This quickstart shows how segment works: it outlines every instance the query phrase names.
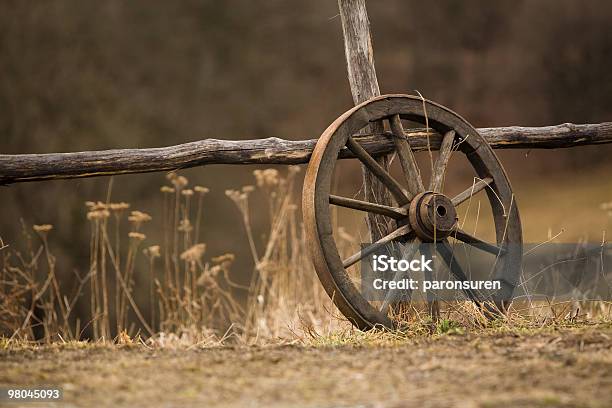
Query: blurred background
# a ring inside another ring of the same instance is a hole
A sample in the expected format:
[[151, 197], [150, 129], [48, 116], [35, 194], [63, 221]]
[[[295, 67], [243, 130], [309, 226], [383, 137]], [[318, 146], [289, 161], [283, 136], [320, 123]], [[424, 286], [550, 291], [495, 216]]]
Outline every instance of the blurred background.
[[[274, 136], [296, 140], [315, 138], [337, 117], [352, 106], [345, 65], [341, 25], [335, 0], [253, 2], [244, 0], [132, 1], [5, 1], [0, 1], [0, 150], [2, 154], [51, 152], [172, 145], [205, 138], [250, 139]], [[537, 126], [567, 122], [592, 123], [612, 120], [612, 4], [608, 0], [583, 2], [572, 0], [504, 1], [449, 0], [432, 2], [391, 0], [368, 3], [379, 83], [383, 93], [416, 93], [450, 107], [478, 127], [514, 125]], [[600, 241], [612, 218], [599, 205], [612, 200], [612, 145], [552, 151], [498, 151], [518, 196], [526, 242], [538, 242], [563, 230], [562, 239]], [[50, 246], [58, 258], [58, 273], [71, 276], [72, 271], [89, 267], [89, 232], [84, 201], [106, 200], [108, 178], [18, 184], [0, 189], [0, 238], [16, 249], [22, 241], [22, 224], [54, 224]], [[228, 251], [237, 255], [233, 269], [239, 282], [247, 282], [253, 267], [240, 214], [225, 194], [225, 190], [254, 183], [253, 166], [211, 166], [182, 172], [191, 182], [211, 189], [205, 199], [202, 238], [211, 257]], [[166, 182], [163, 173], [115, 177], [111, 197], [158, 218], [162, 201], [159, 188]], [[267, 233], [263, 197], [255, 193], [250, 201], [256, 237]], [[145, 228], [148, 245], [160, 242], [159, 232], [153, 222]], [[353, 182], [358, 183], [362, 177], [356, 171]]]

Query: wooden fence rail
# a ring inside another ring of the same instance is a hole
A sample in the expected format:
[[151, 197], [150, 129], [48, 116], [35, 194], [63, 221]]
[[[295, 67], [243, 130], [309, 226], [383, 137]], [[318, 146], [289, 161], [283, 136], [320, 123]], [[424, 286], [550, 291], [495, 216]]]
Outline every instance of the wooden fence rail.
[[[228, 140], [208, 139], [160, 148], [126, 149], [64, 153], [0, 155], [0, 185], [31, 181], [88, 177], [173, 170], [211, 164], [307, 164], [317, 139], [293, 141], [276, 138], [261, 139], [236, 141]], [[598, 124], [566, 124], [542, 127], [506, 127], [478, 129], [494, 149], [527, 148], [532, 149], [564, 148], [587, 145], [612, 143], [612, 121]], [[394, 147], [390, 134], [360, 135], [357, 140], [374, 156], [391, 152]], [[406, 133], [416, 150], [427, 150], [427, 133], [423, 130]], [[429, 141], [431, 148], [437, 150], [442, 137], [437, 134], [430, 134]], [[351, 158], [350, 152], [342, 151], [340, 158]]]

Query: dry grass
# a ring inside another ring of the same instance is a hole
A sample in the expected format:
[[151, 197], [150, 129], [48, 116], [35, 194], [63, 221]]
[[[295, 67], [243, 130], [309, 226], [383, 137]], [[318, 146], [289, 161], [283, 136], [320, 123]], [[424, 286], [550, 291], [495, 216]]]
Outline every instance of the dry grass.
[[[443, 334], [482, 333], [499, 330], [530, 330], [610, 322], [610, 302], [516, 304], [503, 319], [491, 320], [470, 302], [449, 302], [444, 304], [439, 318], [433, 321], [424, 305], [413, 305], [404, 311], [405, 323], [398, 332], [357, 332], [342, 318], [320, 285], [307, 254], [303, 226], [295, 200], [295, 181], [300, 168], [290, 167], [285, 175], [274, 169], [254, 171], [254, 184], [225, 192], [240, 212], [251, 254], [253, 267], [251, 284], [247, 287], [236, 284], [232, 275], [233, 254], [209, 255], [200, 239], [205, 219], [204, 198], [209, 190], [201, 186], [190, 187], [186, 177], [173, 173], [167, 175], [168, 184], [161, 187], [163, 240], [159, 243], [146, 244], [146, 228], [156, 228], [155, 221], [145, 212], [131, 209], [128, 203], [111, 201], [112, 179], [106, 201], [86, 202], [86, 214], [91, 230], [89, 248], [90, 264], [86, 273], [75, 272], [70, 282], [58, 278], [56, 262], [48, 244], [53, 232], [52, 225], [35, 225], [31, 231], [24, 223], [24, 250], [18, 251], [0, 242], [1, 275], [0, 280], [0, 329], [6, 345], [36, 340], [48, 343], [73, 343], [87, 340], [95, 343], [112, 341], [118, 345], [141, 344], [150, 347], [215, 347], [226, 344], [282, 344], [325, 345], [400, 342], [415, 336], [434, 336]], [[254, 194], [267, 200], [270, 232], [260, 239], [254, 236], [249, 203]], [[339, 249], [351, 254], [358, 240], [338, 227]], [[87, 299], [87, 311], [76, 311], [79, 299]], [[136, 291], [135, 282], [146, 290]]]
[[591, 324], [571, 327], [550, 327], [539, 329], [514, 329], [508, 332], [492, 329], [461, 335], [454, 333], [410, 336], [402, 333], [362, 332], [339, 333], [312, 341], [306, 347], [281, 345], [222, 347], [203, 351], [200, 347], [174, 348], [149, 346], [137, 342], [112, 345], [107, 342], [72, 342], [37, 345], [26, 343], [0, 344], [0, 384], [26, 386], [50, 382], [64, 389], [64, 404], [72, 406], [205, 406], [209, 407], [278, 406], [361, 406], [392, 407], [415, 406], [536, 407], [609, 407], [612, 330], [610, 324]]
[[[294, 333], [303, 329], [319, 331], [346, 324], [330, 314], [332, 303], [319, 285], [306, 251], [302, 225], [295, 201], [294, 182], [300, 168], [291, 166], [285, 176], [272, 169], [254, 171], [255, 184], [225, 192], [240, 211], [251, 250], [253, 265], [252, 281], [248, 288], [235, 283], [231, 271], [234, 255], [228, 253], [208, 257], [205, 244], [200, 238], [205, 220], [204, 199], [209, 190], [201, 186], [190, 187], [186, 177], [173, 173], [167, 175], [168, 184], [159, 188], [163, 205], [162, 218], [158, 224], [145, 212], [131, 209], [128, 203], [111, 201], [112, 178], [110, 182], [106, 201], [86, 201], [86, 215], [91, 230], [89, 246], [90, 259], [87, 273], [74, 272], [73, 289], [67, 290], [69, 282], [57, 278], [55, 260], [49, 248], [53, 225], [33, 226], [34, 233], [23, 223], [24, 251], [1, 245], [2, 272], [0, 284], [0, 334], [11, 340], [66, 342], [83, 340], [124, 342], [131, 338], [147, 338], [150, 344], [173, 345], [216, 344], [229, 341], [249, 344], [292, 338]], [[253, 235], [249, 207], [249, 197], [254, 192], [268, 199], [270, 232], [260, 241]], [[147, 246], [146, 229], [159, 227], [163, 232], [162, 242]], [[76, 316], [75, 309], [79, 300], [86, 298], [87, 307]], [[147, 287], [146, 291], [136, 289], [136, 284]], [[246, 297], [246, 303], [237, 300]]]
[[[64, 403], [77, 406], [245, 406], [295, 406], [353, 405], [397, 407], [412, 404], [439, 406], [532, 406], [605, 407], [610, 394], [609, 371], [611, 366], [612, 306], [611, 302], [515, 302], [508, 313], [495, 319], [486, 316], [471, 302], [442, 302], [439, 318], [432, 319], [425, 304], [411, 304], [403, 310], [404, 325], [398, 330], [357, 331], [344, 320], [323, 291], [307, 255], [303, 230], [292, 192], [297, 170], [293, 167], [285, 175], [271, 169], [255, 173], [255, 184], [226, 192], [240, 212], [252, 255], [252, 281], [247, 289], [234, 283], [232, 254], [209, 255], [199, 237], [206, 220], [203, 199], [207, 191], [204, 187], [189, 188], [186, 178], [171, 173], [161, 192], [163, 202], [162, 243], [147, 244], [146, 231], [157, 222], [144, 212], [130, 209], [126, 203], [98, 202], [86, 204], [91, 229], [90, 264], [86, 274], [75, 273], [71, 290], [58, 276], [56, 263], [48, 245], [54, 231], [49, 224], [24, 229], [25, 250], [1, 249], [0, 318], [0, 384], [26, 386], [53, 382], [64, 390]], [[254, 236], [249, 203], [257, 194], [268, 198], [270, 226], [265, 238]], [[340, 249], [351, 254], [358, 240], [341, 230]], [[246, 293], [246, 302], [237, 301]]]

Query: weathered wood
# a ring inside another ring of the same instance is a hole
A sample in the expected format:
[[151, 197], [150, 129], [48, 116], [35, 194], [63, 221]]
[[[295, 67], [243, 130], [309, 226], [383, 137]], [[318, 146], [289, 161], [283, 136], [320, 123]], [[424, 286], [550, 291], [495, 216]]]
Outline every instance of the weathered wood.
[[[406, 297], [397, 298], [394, 291], [387, 291], [381, 310], [371, 302], [371, 292], [356, 284], [346, 266], [358, 260], [359, 254], [343, 261], [342, 244], [334, 232], [334, 207], [330, 205], [337, 158], [347, 146], [363, 160], [363, 154], [357, 153], [350, 142], [351, 134], [373, 122], [385, 120], [398, 114], [414, 123], [427, 124], [438, 133], [447, 134], [449, 130], [455, 131], [455, 140], [461, 144], [461, 153], [469, 156], [469, 163], [479, 179], [491, 178], [490, 190], [486, 196], [490, 204], [496, 243], [501, 244], [508, 248], [492, 274], [493, 278], [501, 280], [505, 296], [510, 296], [520, 276], [522, 238], [521, 225], [512, 189], [502, 165], [479, 132], [458, 115], [445, 107], [418, 97], [406, 95], [388, 95], [373, 98], [342, 115], [324, 131], [313, 151], [304, 179], [302, 206], [305, 234], [316, 272], [326, 291], [340, 311], [359, 329], [365, 330], [375, 327], [397, 327], [396, 313], [389, 314], [388, 306], [402, 304], [407, 301]], [[396, 248], [404, 258], [410, 258], [410, 251], [423, 242], [440, 242], [442, 247], [447, 247], [449, 235], [458, 220], [454, 207], [445, 196], [439, 203], [446, 211], [430, 208], [434, 193], [423, 192], [419, 198], [411, 201], [406, 223], [414, 231], [405, 237], [390, 238], [403, 246]], [[460, 279], [465, 276], [453, 260], [452, 251], [440, 254], [452, 273]], [[503, 306], [501, 301], [507, 297], [495, 297], [497, 307]], [[410, 138], [400, 130], [400, 135], [394, 133], [394, 138]], [[430, 309], [435, 311], [434, 304], [430, 304]]]
[[389, 119], [389, 122], [394, 138], [393, 138], [396, 149], [407, 184], [410, 195], [409, 200], [424, 190], [424, 186], [422, 180], [419, 169], [416, 162], [409, 140], [404, 136], [405, 132], [402, 125], [399, 115], [395, 115]]
[[[370, 25], [364, 0], [338, 0], [338, 4], [343, 32], [344, 45], [348, 77], [354, 104], [357, 105], [373, 97], [381, 95], [375, 68], [370, 30]], [[362, 169], [365, 198], [368, 201], [390, 206], [393, 204], [390, 194], [383, 184], [377, 180], [368, 168], [363, 165]], [[372, 242], [377, 240], [390, 232], [393, 227], [389, 220], [371, 212], [368, 216], [368, 224]], [[363, 131], [374, 133], [381, 133], [385, 130], [382, 121], [371, 125]], [[389, 160], [384, 154], [375, 159], [385, 171], [389, 171]]]
[[388, 188], [400, 205], [405, 205], [409, 203], [410, 199], [404, 192], [401, 184], [391, 176], [391, 174], [386, 170], [358, 143], [350, 136], [347, 141], [346, 146], [361, 162], [374, 176]]
[[351, 198], [334, 195], [329, 195], [329, 204], [335, 205], [353, 209], [365, 212], [371, 212], [397, 219], [402, 219], [407, 217], [408, 213], [408, 209], [404, 207], [390, 207], [378, 204], [363, 201]]
[[470, 234], [458, 227], [457, 226], [451, 234], [451, 236], [458, 240], [482, 250], [490, 253], [496, 256], [502, 255], [507, 251], [503, 248], [498, 246], [484, 241]]
[[487, 187], [493, 183], [493, 178], [488, 177], [484, 179], [479, 180], [462, 192], [456, 196], [452, 200], [452, 204], [456, 207], [471, 197]]
[[440, 152], [439, 156], [436, 161], [432, 174], [429, 187], [429, 191], [442, 192], [442, 186], [447, 166], [451, 156], [456, 131], [452, 130], [445, 134], [442, 140], [439, 152]]
[[379, 240], [365, 248], [360, 250], [346, 259], [342, 261], [343, 267], [348, 268], [367, 256], [373, 253], [378, 249], [382, 247], [386, 244], [410, 233], [411, 229], [409, 225], [402, 225], [392, 232], [385, 236], [380, 238]]
[[[20, 182], [88, 177], [174, 170], [212, 164], [302, 164], [308, 162], [317, 139], [292, 141], [276, 138], [237, 141], [229, 140], [207, 139], [168, 147], [140, 149], [123, 149], [67, 153], [0, 155], [0, 185]], [[612, 143], [612, 122], [596, 124], [566, 124], [542, 127], [518, 127], [482, 128], [477, 130], [494, 149], [549, 149]], [[369, 153], [375, 157], [395, 150], [391, 133], [355, 136], [355, 140]], [[427, 150], [427, 133], [418, 130], [405, 133], [415, 151]], [[431, 134], [429, 140], [431, 149], [439, 150], [442, 137], [438, 134]], [[340, 153], [340, 158], [350, 158], [354, 157], [347, 148]]]
[[373, 97], [380, 95], [380, 90], [378, 82], [374, 63], [373, 50], [370, 32], [370, 25], [365, 4], [365, 0], [338, 0], [340, 14], [343, 32], [345, 55], [347, 63], [348, 78], [354, 103], [357, 105]]
[[612, 122], [604, 122], [596, 124], [578, 124], [566, 123], [554, 126], [538, 127], [523, 127], [517, 126], [493, 128], [480, 128], [476, 130], [496, 149], [513, 148], [544, 149], [565, 148], [588, 145], [612, 143]]

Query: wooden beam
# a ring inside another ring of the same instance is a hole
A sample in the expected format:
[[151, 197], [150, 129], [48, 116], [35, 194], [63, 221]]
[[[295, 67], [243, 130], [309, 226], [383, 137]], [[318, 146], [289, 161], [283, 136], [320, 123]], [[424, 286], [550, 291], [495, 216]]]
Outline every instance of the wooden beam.
[[365, 4], [365, 0], [338, 0], [340, 14], [343, 32], [345, 54], [347, 65], [347, 70], [349, 82], [354, 103], [357, 105], [367, 100], [380, 95], [380, 91], [376, 73], [370, 31], [370, 25]]
[[[229, 140], [207, 139], [168, 147], [141, 149], [123, 149], [66, 153], [0, 155], [0, 185], [30, 181], [49, 180], [164, 171], [214, 164], [251, 164], [282, 165], [307, 163], [317, 140], [292, 141], [276, 138], [237, 141]], [[494, 149], [551, 149], [612, 143], [612, 122], [596, 124], [566, 124], [542, 127], [518, 127], [482, 128], [478, 130]], [[394, 147], [391, 134], [387, 132], [383, 134], [354, 136], [360, 145], [374, 157], [393, 151]], [[427, 133], [418, 130], [406, 133], [415, 151], [427, 150]], [[432, 150], [439, 149], [442, 137], [434, 133], [429, 139]], [[340, 158], [352, 158], [352, 153], [345, 148], [340, 154]]]
[[[364, 0], [338, 0], [338, 4], [342, 25], [347, 71], [353, 101], [356, 105], [381, 94], [376, 74], [370, 30], [370, 25]], [[393, 202], [388, 190], [364, 165], [362, 168], [364, 189], [366, 201], [392, 206]], [[376, 241], [390, 232], [395, 227], [388, 219], [370, 212], [367, 217], [372, 242]], [[374, 133], [383, 133], [384, 127], [382, 121], [371, 125], [363, 131]], [[375, 159], [385, 171], [389, 171], [389, 160], [384, 154]]]

